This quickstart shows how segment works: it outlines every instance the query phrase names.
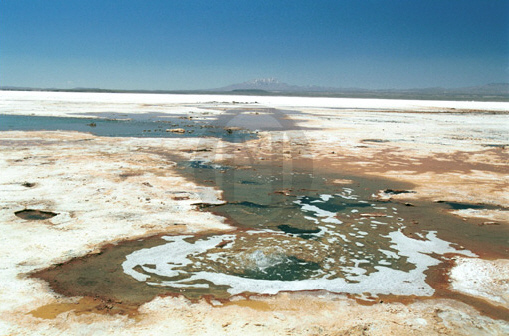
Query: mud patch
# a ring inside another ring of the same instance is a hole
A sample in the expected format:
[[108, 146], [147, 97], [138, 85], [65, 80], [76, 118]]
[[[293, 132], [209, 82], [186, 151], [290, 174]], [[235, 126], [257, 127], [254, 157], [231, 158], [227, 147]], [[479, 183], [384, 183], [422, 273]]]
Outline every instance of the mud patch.
[[446, 205], [451, 209], [456, 210], [477, 209], [499, 210], [503, 209], [502, 207], [498, 206], [491, 205], [485, 204], [477, 204], [469, 203], [455, 202], [441, 201], [437, 201], [437, 203], [442, 203]]
[[130, 306], [123, 304], [120, 302], [105, 301], [98, 298], [84, 297], [75, 302], [53, 303], [42, 306], [28, 313], [36, 318], [47, 319], [54, 319], [59, 315], [63, 313], [72, 312], [76, 315], [88, 314], [92, 313], [101, 314], [119, 314], [131, 316], [136, 316], [138, 306]]
[[35, 183], [27, 182], [23, 182], [22, 185], [24, 187], [28, 188], [32, 188], [37, 184]]
[[44, 220], [52, 218], [58, 215], [58, 214], [53, 212], [47, 211], [29, 209], [25, 209], [25, 210], [18, 211], [14, 213], [17, 217], [27, 220]]
[[361, 142], [366, 143], [386, 143], [390, 142], [389, 140], [381, 139], [362, 139]]

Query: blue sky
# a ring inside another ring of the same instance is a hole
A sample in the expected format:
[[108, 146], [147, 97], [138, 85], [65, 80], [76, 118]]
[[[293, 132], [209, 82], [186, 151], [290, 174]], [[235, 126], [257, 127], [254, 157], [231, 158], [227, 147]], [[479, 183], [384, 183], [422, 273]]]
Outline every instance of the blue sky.
[[70, 88], [77, 87], [94, 87], [116, 89], [199, 89], [219, 87], [258, 78], [273, 77], [290, 84], [372, 88], [458, 87], [509, 81], [509, 0], [358, 0], [314, 1], [174, 0], [159, 1], [109, 0], [0, 0], [0, 85]]

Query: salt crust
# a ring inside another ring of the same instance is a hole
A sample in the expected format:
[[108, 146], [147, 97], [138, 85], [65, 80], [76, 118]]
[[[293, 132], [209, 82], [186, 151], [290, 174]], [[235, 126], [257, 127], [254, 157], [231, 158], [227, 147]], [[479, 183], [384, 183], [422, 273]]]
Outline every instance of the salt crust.
[[[31, 103], [35, 107], [46, 106], [45, 102], [56, 108], [63, 107], [59, 104], [73, 104], [71, 113], [84, 112], [79, 107], [103, 106], [100, 110], [109, 112], [107, 104], [114, 104], [116, 112], [138, 111], [144, 108], [153, 110], [159, 105], [169, 108], [175, 107], [180, 110], [189, 111], [189, 107], [177, 106], [181, 104], [219, 104], [223, 103], [260, 104], [276, 107], [315, 107], [324, 108], [383, 109], [421, 111], [433, 111], [447, 109], [485, 110], [504, 111], [509, 110], [509, 103], [501, 102], [486, 102], [413, 100], [373, 99], [339, 98], [256, 96], [200, 95], [160, 94], [99, 93], [42, 92], [5, 91], [0, 91], [1, 104], [0, 111], [5, 113], [2, 109], [7, 108], [19, 110], [27, 108], [19, 105], [24, 102]], [[141, 107], [135, 104], [144, 104]]]
[[[172, 163], [162, 161], [160, 156], [135, 151], [151, 142], [141, 139], [98, 139], [76, 133], [36, 132], [28, 136], [22, 132], [0, 133], [0, 142], [6, 138], [9, 145], [1, 147], [0, 166], [0, 231], [0, 316], [4, 318], [22, 315], [43, 304], [52, 302], [59, 296], [51, 292], [43, 281], [27, 278], [28, 273], [93, 252], [104, 244], [156, 234], [162, 232], [189, 233], [207, 230], [232, 230], [220, 218], [208, 213], [196, 211], [192, 203], [220, 201], [220, 193], [214, 189], [198, 186], [177, 175], [170, 169]], [[51, 219], [40, 221], [27, 221], [15, 216], [14, 212], [25, 208], [50, 210], [59, 214]], [[196, 146], [196, 141], [168, 140], [156, 142], [164, 147]], [[190, 199], [174, 200], [171, 195], [185, 191]], [[51, 144], [37, 145], [39, 141], [47, 141], [53, 139], [58, 140]], [[20, 187], [26, 181], [36, 184], [32, 187]], [[0, 335], [5, 332], [0, 325]], [[27, 145], [26, 140], [36, 143]]]
[[476, 259], [470, 258], [457, 257], [455, 259], [456, 265], [450, 270], [451, 288], [462, 293], [482, 298], [489, 301], [494, 304], [501, 305], [509, 309], [509, 260], [505, 259], [491, 260]]
[[[1, 134], [2, 139], [13, 144], [18, 140], [40, 143], [40, 148], [3, 147], [0, 159], [0, 225], [2, 232], [0, 239], [0, 335], [106, 334], [132, 335], [160, 334], [169, 330], [176, 334], [261, 334], [317, 334], [327, 330], [342, 333], [357, 333], [363, 328], [372, 335], [403, 334], [479, 334], [502, 335], [509, 334], [509, 324], [484, 317], [468, 306], [449, 300], [430, 300], [409, 305], [392, 304], [363, 307], [350, 301], [304, 295], [301, 303], [297, 295], [281, 295], [264, 301], [280, 305], [278, 309], [285, 312], [284, 316], [257, 312], [249, 308], [232, 307], [215, 310], [205, 303], [193, 304], [182, 298], [157, 298], [140, 309], [144, 317], [138, 323], [123, 316], [112, 316], [61, 314], [54, 320], [40, 320], [24, 314], [37, 306], [63, 299], [50, 292], [45, 283], [26, 279], [22, 274], [93, 251], [104, 242], [138, 236], [168, 228], [166, 224], [151, 220], [146, 225], [138, 220], [145, 218], [134, 212], [105, 218], [116, 207], [129, 210], [139, 202], [138, 198], [128, 196], [130, 192], [142, 194], [142, 190], [122, 190], [113, 196], [121, 195], [126, 198], [117, 204], [100, 197], [92, 190], [100, 189], [109, 175], [121, 169], [120, 158], [101, 163], [106, 157], [97, 153], [115, 154], [123, 151], [126, 155], [139, 146], [163, 145], [168, 142], [153, 139], [144, 143], [106, 139], [100, 140], [100, 146], [91, 148], [93, 154], [84, 159], [80, 158], [95, 137], [75, 133], [43, 132], [35, 140], [21, 131]], [[504, 115], [484, 114], [480, 117], [442, 114], [379, 114], [366, 111], [370, 116], [363, 118], [356, 108], [384, 108], [410, 112], [453, 112], [449, 108], [470, 110], [479, 109], [509, 112], [509, 103], [423, 102], [312, 98], [197, 96], [192, 102], [188, 96], [99, 94], [0, 91], [0, 113], [69, 116], [77, 116], [85, 112], [103, 112], [144, 113], [156, 110], [165, 113], [194, 113], [206, 111], [211, 114], [222, 113], [212, 107], [230, 107], [233, 102], [244, 101], [246, 106], [298, 107], [305, 115], [292, 117], [307, 127], [341, 130], [336, 132], [305, 131], [297, 132], [302, 144], [316, 157], [337, 150], [337, 144], [354, 155], [374, 154], [386, 144], [367, 144], [357, 148], [358, 141], [368, 134], [372, 137], [391, 138], [392, 143], [414, 160], [435, 153], [452, 153], [457, 150], [479, 151], [485, 143], [506, 144], [509, 126]], [[27, 224], [12, 213], [27, 206], [51, 208], [65, 216], [65, 221], [54, 217], [53, 222]], [[71, 176], [78, 177], [84, 172], [75, 165], [82, 165], [95, 172], [97, 181], [82, 179], [90, 188], [65, 182]], [[200, 217], [202, 227], [189, 227], [190, 232], [217, 225], [216, 229], [228, 229], [215, 218]], [[180, 203], [173, 208], [186, 214], [178, 216], [178, 221], [191, 223], [198, 218], [189, 215], [189, 207]], [[35, 194], [20, 187], [20, 181], [28, 179], [39, 182], [41, 188]], [[405, 174], [401, 168], [388, 176], [405, 180], [414, 173], [411, 169]], [[34, 155], [36, 159], [30, 165], [11, 161]], [[478, 189], [475, 195], [469, 195], [471, 201], [492, 195]], [[60, 162], [55, 174], [48, 173], [55, 167], [45, 169], [49, 162]], [[76, 153], [78, 158], [71, 159], [63, 152], [63, 148]], [[51, 141], [60, 143], [60, 149], [46, 147]], [[87, 146], [79, 146], [72, 140], [87, 141]], [[192, 103], [197, 106], [181, 106], [182, 101]], [[281, 318], [285, 319], [288, 330], [282, 328]], [[81, 210], [85, 197], [91, 202]], [[117, 179], [106, 185], [118, 187]], [[490, 156], [483, 161], [497, 164]], [[138, 181], [152, 181], [142, 175]], [[179, 141], [179, 146], [186, 146], [187, 140]], [[508, 195], [498, 193], [494, 200]], [[185, 184], [186, 190], [192, 190], [193, 185]], [[430, 175], [430, 181], [442, 178]], [[507, 264], [500, 263], [505, 273]], [[491, 180], [501, 179], [491, 174]], [[276, 139], [277, 131], [270, 134]]]

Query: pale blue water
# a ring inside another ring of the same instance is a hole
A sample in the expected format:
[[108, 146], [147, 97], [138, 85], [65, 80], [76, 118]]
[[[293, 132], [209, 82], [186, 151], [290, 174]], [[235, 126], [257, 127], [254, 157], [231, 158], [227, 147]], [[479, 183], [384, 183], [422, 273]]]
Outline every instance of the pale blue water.
[[[177, 118], [165, 118], [164, 121], [158, 120], [136, 119], [124, 120], [86, 118], [55, 117], [39, 116], [0, 115], [0, 131], [37, 131], [41, 130], [58, 131], [74, 131], [91, 133], [98, 136], [117, 137], [173, 138], [186, 137], [216, 137], [231, 142], [242, 142], [251, 139], [256, 138], [256, 134], [247, 131], [239, 130], [229, 134], [223, 127], [212, 125], [205, 121], [199, 121]], [[181, 133], [166, 132], [167, 129], [172, 129], [174, 128], [183, 128], [187, 132]]]

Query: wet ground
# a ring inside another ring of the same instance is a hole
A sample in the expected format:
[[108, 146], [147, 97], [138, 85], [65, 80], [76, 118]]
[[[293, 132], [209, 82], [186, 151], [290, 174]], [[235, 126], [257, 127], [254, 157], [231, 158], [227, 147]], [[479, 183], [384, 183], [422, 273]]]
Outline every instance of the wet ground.
[[[201, 298], [227, 300], [234, 295], [273, 294], [283, 291], [320, 290], [349, 294], [364, 302], [387, 300], [404, 301], [417, 298], [453, 297], [461, 301], [464, 297], [447, 290], [447, 273], [455, 255], [509, 258], [507, 238], [509, 230], [506, 226], [481, 227], [475, 220], [465, 221], [448, 213], [450, 209], [480, 208], [484, 205], [447, 202], [398, 202], [379, 197], [381, 191], [385, 196], [412, 192], [412, 185], [388, 180], [341, 175], [318, 162], [293, 162], [291, 170], [281, 161], [245, 167], [198, 161], [180, 161], [179, 173], [201, 185], [208, 185], [223, 190], [224, 205], [198, 204], [202, 211], [211, 211], [224, 217], [238, 229], [229, 233], [174, 236], [162, 234], [151, 238], [125, 242], [105, 248], [101, 253], [77, 259], [33, 275], [47, 281], [56, 292], [71, 296], [101, 297], [108, 301], [137, 306], [159, 295], [182, 295], [195, 300]], [[486, 314], [497, 317], [506, 316], [507, 309], [475, 301], [465, 300]], [[338, 179], [352, 182], [348, 184], [333, 184]]]
[[183, 116], [159, 118], [155, 116], [144, 116], [108, 114], [109, 118], [79, 118], [9, 115], [0, 115], [0, 131], [17, 130], [25, 131], [44, 130], [75, 131], [91, 133], [98, 136], [121, 137], [164, 138], [193, 137], [215, 137], [220, 138], [226, 141], [238, 142], [256, 138], [256, 134], [243, 130], [235, 130], [235, 134], [233, 134], [220, 125], [211, 123], [203, 120], [194, 120]]
[[232, 108], [227, 110], [218, 117], [206, 112], [199, 114], [178, 114], [170, 115], [162, 113], [128, 114], [110, 112], [96, 113], [85, 113], [76, 118], [62, 117], [0, 114], [0, 131], [10, 131], [14, 130], [27, 131], [52, 130], [87, 132], [98, 136], [119, 137], [164, 138], [193, 137], [213, 137], [232, 142], [241, 142], [257, 138], [256, 132], [261, 131], [297, 130], [295, 123], [287, 117], [299, 111], [281, 110], [270, 108]]

